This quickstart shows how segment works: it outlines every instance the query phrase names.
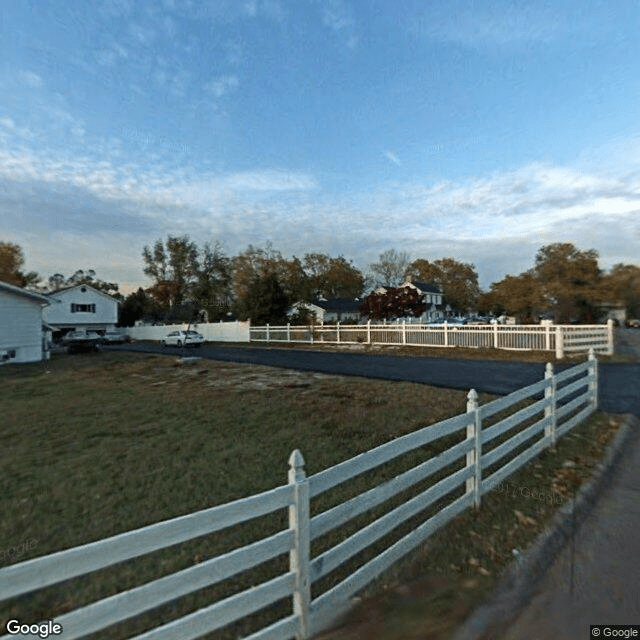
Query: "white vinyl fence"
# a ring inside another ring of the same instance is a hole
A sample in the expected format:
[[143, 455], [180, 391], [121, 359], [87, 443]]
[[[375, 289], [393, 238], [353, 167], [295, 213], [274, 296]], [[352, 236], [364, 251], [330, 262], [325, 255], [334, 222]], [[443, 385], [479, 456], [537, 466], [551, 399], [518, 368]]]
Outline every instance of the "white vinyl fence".
[[[555, 375], [551, 364], [547, 364], [544, 379], [479, 407], [475, 390], [468, 393], [467, 412], [397, 438], [306, 478], [302, 454], [297, 450], [290, 455], [288, 484], [256, 495], [8, 567], [0, 570], [0, 601], [23, 594], [133, 558], [284, 509], [288, 510], [288, 527], [282, 531], [193, 566], [56, 617], [54, 622], [63, 626], [65, 640], [83, 637], [237, 574], [277, 556], [289, 553], [289, 566], [287, 572], [136, 637], [141, 640], [160, 639], [189, 640], [221, 628], [287, 597], [291, 601], [288, 615], [249, 636], [247, 640], [283, 640], [308, 638], [330, 625], [348, 606], [353, 596], [387, 568], [468, 507], [481, 507], [482, 496], [597, 410], [598, 367], [593, 351], [587, 361]], [[355, 478], [411, 452], [419, 462], [391, 479], [313, 515], [313, 499], [346, 482], [358, 489]], [[323, 592], [312, 596], [312, 585], [416, 515], [420, 518], [417, 525], [390, 545]], [[418, 494], [395, 502], [397, 506], [312, 558], [311, 543], [413, 487]], [[430, 445], [447, 438], [439, 454], [426, 456], [424, 446]]]
[[189, 325], [185, 323], [181, 324], [161, 325], [128, 327], [122, 330], [134, 340], [148, 340], [161, 341], [169, 332], [189, 329], [197, 331], [203, 335], [206, 341], [239, 342], [249, 342], [249, 322], [234, 321], [234, 322], [201, 323]]
[[532, 350], [555, 351], [557, 358], [563, 358], [566, 352], [587, 352], [591, 349], [598, 353], [613, 355], [613, 322], [602, 325], [453, 325], [394, 324], [330, 325], [298, 326], [258, 326], [250, 328], [251, 342], [357, 344], [401, 345], [435, 347], [491, 348], [513, 350]]

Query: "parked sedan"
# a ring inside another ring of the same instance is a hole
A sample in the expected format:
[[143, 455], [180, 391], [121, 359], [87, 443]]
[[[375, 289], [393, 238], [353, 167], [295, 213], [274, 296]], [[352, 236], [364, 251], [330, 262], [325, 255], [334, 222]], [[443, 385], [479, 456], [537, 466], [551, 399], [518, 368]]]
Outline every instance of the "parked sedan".
[[188, 331], [173, 331], [163, 338], [161, 342], [163, 346], [191, 346], [198, 347], [205, 341], [203, 335], [195, 331], [190, 330]]
[[126, 334], [116, 331], [106, 331], [103, 336], [104, 343], [109, 344], [113, 344], [129, 342], [131, 341], [130, 337]]

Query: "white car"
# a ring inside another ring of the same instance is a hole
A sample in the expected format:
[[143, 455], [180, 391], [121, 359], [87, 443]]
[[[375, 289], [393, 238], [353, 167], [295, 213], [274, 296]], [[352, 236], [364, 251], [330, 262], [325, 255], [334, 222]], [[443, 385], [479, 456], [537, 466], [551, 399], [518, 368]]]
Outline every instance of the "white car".
[[161, 342], [163, 346], [176, 346], [180, 347], [185, 346], [192, 346], [196, 347], [201, 345], [205, 340], [203, 335], [195, 331], [190, 330], [188, 331], [173, 331], [163, 338]]
[[109, 330], [104, 333], [103, 338], [103, 342], [107, 344], [113, 344], [129, 342], [131, 341], [127, 334], [111, 330]]

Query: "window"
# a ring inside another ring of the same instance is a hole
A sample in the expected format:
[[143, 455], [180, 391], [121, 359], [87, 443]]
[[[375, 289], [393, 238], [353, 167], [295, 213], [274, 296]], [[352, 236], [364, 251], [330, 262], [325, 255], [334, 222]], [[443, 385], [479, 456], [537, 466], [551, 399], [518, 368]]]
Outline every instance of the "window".
[[85, 304], [71, 303], [71, 313], [83, 312], [86, 313], [96, 313], [96, 304]]

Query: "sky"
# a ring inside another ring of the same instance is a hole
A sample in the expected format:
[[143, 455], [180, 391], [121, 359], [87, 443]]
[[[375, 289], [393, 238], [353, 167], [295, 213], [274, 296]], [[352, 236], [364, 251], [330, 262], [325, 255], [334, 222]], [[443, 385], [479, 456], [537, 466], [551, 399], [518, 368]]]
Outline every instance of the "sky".
[[581, 249], [597, 249], [604, 270], [619, 262], [640, 265], [640, 4], [634, 1], [553, 0], [508, 2], [384, 0], [3, 0], [0, 9], [0, 241], [19, 243], [26, 256], [25, 268], [47, 276], [91, 269], [103, 280], [119, 283], [123, 293], [151, 284], [143, 273], [142, 248], [170, 235], [187, 235], [198, 244], [220, 242], [229, 256], [269, 242], [287, 257], [313, 252], [343, 255], [364, 271], [387, 248], [408, 253], [411, 259], [453, 258], [476, 265], [482, 287], [532, 267], [537, 249], [552, 242], [571, 242]]

